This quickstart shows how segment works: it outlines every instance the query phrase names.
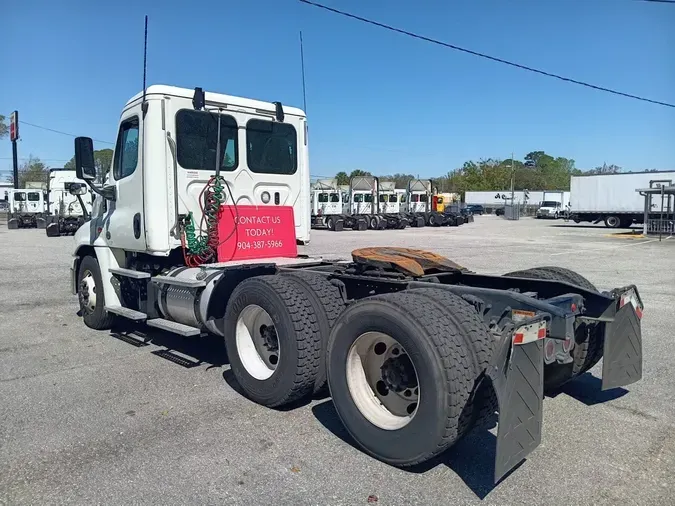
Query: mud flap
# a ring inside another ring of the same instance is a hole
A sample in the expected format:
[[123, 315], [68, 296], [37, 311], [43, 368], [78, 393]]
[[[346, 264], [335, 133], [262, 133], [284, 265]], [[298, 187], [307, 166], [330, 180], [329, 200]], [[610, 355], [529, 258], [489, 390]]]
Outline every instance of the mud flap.
[[627, 303], [618, 310], [613, 321], [605, 325], [602, 379], [602, 391], [628, 385], [638, 381], [642, 378], [642, 341], [640, 320], [632, 303]]
[[543, 340], [539, 340], [522, 345], [512, 345], [512, 339], [502, 339], [498, 357], [488, 372], [497, 398], [499, 415], [495, 462], [495, 484], [500, 480], [540, 444], [542, 435], [544, 361]]
[[10, 218], [7, 223], [7, 225], [8, 229], [13, 230], [15, 230], [19, 228], [19, 220], [16, 218]]

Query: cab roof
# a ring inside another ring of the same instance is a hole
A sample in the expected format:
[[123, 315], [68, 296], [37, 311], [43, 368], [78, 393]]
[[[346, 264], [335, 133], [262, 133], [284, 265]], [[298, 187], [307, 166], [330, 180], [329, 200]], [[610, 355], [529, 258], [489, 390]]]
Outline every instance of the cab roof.
[[[248, 108], [261, 109], [272, 112], [276, 111], [273, 102], [268, 102], [212, 92], [204, 89], [206, 101], [229, 105], [246, 107]], [[165, 96], [165, 95], [192, 100], [194, 93], [194, 89], [183, 88], [165, 85], [151, 85], [146, 90], [146, 96], [155, 95]], [[301, 109], [289, 106], [282, 103], [284, 112], [286, 114], [303, 117], [305, 117], [305, 113]], [[143, 91], [135, 95], [126, 103], [125, 108], [143, 97]]]

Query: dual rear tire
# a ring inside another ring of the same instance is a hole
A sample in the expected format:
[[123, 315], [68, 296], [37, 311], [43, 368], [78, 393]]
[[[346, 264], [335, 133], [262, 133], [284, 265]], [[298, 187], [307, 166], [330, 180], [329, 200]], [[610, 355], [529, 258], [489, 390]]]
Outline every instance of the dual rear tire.
[[[418, 289], [360, 299], [346, 308], [340, 289], [321, 275], [289, 271], [281, 275], [255, 277], [242, 282], [233, 292], [224, 317], [224, 334], [233, 374], [248, 397], [264, 406], [279, 407], [304, 398], [321, 389], [327, 380], [337, 413], [353, 438], [369, 454], [392, 465], [409, 466], [423, 462], [446, 450], [467, 432], [484, 412], [483, 396], [475, 394], [484, 387], [483, 376], [493, 348], [492, 339], [472, 306], [460, 298], [438, 289]], [[269, 361], [271, 348], [277, 355], [276, 364]], [[270, 339], [269, 326], [274, 326], [274, 339]]]

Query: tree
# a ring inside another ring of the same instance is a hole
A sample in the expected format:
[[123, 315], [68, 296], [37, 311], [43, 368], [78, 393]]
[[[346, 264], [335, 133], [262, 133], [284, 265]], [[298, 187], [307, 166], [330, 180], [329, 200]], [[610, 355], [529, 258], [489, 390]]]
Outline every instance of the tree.
[[[113, 151], [112, 149], [106, 148], [107, 149], [95, 150], [94, 153], [94, 161], [97, 173], [102, 175], [106, 175], [110, 168], [112, 163]], [[64, 168], [74, 170], [75, 168], [75, 159], [73, 156], [64, 166]]]
[[1, 139], [7, 136], [9, 131], [8, 125], [5, 123], [6, 119], [4, 115], [0, 115], [0, 139]]
[[[31, 155], [30, 154], [28, 160], [23, 163], [18, 167], [19, 183], [19, 188], [25, 188], [27, 182], [34, 182], [47, 183], [49, 176], [49, 167], [38, 158]], [[8, 176], [7, 180], [12, 183], [14, 182], [13, 174]]]
[[349, 177], [346, 172], [342, 171], [341, 171], [336, 174], [337, 185], [348, 185], [350, 181]]
[[602, 167], [597, 167], [586, 172], [586, 174], [598, 175], [609, 174], [614, 174], [622, 172], [622, 168], [614, 164], [608, 165], [605, 162]]
[[370, 172], [361, 170], [362, 169], [355, 169], [350, 173], [349, 178], [350, 180], [355, 177], [362, 176], [369, 176], [373, 175]]

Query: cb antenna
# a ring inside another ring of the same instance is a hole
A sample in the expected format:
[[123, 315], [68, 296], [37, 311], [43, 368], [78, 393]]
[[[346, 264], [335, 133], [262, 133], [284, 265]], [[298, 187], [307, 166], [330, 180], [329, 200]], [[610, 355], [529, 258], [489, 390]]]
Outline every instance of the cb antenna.
[[149, 16], [145, 15], [144, 40], [143, 70], [143, 90], [142, 107], [143, 117], [147, 113], [148, 105], [146, 101], [146, 82], [147, 60], [147, 43], [148, 21], [148, 17]]
[[304, 57], [303, 42], [302, 31], [300, 31], [300, 48], [301, 62], [302, 80], [303, 102], [303, 109], [306, 115], [307, 114], [306, 97], [305, 74]]

